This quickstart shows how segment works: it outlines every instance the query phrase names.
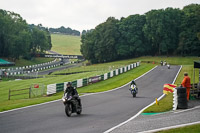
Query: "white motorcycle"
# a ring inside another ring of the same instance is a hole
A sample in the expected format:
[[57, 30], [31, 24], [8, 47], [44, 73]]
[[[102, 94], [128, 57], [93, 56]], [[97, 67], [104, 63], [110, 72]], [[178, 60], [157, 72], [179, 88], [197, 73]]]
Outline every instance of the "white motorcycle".
[[138, 94], [138, 90], [137, 86], [132, 84], [129, 90], [130, 90], [132, 95], [134, 96], [132, 97], [136, 97], [137, 92]]

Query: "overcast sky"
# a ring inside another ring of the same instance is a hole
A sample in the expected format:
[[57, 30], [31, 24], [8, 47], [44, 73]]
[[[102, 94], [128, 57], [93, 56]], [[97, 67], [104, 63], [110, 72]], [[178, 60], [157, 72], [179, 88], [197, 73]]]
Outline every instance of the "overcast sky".
[[122, 17], [126, 17], [130, 15], [137, 14], [143, 14], [153, 9], [158, 9], [170, 7], [182, 9], [184, 6], [194, 3], [200, 4], [200, 0], [0, 0], [0, 8], [5, 10], [12, 11], [19, 14], [30, 24], [41, 24], [46, 27], [50, 27], [57, 28], [61, 26], [69, 27], [81, 31], [84, 29], [90, 29], [94, 28], [99, 24], [105, 21], [108, 17], [112, 16], [118, 19]]

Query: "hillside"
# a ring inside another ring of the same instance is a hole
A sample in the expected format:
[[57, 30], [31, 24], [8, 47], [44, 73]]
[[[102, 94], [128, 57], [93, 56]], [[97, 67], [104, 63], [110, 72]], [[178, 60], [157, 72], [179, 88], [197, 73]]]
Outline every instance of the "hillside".
[[81, 40], [80, 36], [62, 35], [64, 34], [51, 34], [52, 43], [52, 47], [51, 50], [61, 54], [70, 55], [81, 55], [80, 50], [80, 44], [81, 44], [80, 40]]

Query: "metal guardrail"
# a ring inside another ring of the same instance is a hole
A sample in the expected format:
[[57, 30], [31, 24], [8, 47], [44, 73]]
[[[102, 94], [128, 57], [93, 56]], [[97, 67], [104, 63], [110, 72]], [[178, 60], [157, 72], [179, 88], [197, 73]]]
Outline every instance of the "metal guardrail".
[[61, 62], [59, 61], [51, 61], [51, 62], [40, 64], [27, 66], [21, 67], [12, 68], [4, 69], [0, 69], [0, 75], [8, 75], [6, 76], [11, 75], [17, 75], [29, 73], [35, 72], [43, 70], [48, 69], [59, 66]]

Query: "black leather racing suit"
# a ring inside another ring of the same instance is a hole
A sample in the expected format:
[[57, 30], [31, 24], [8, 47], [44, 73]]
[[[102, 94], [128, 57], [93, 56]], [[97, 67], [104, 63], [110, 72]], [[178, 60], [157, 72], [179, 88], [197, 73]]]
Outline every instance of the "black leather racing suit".
[[81, 100], [75, 87], [67, 87], [65, 91], [66, 94], [67, 92], [67, 96], [71, 96], [70, 95], [75, 99], [78, 101], [80, 107], [81, 105]]

